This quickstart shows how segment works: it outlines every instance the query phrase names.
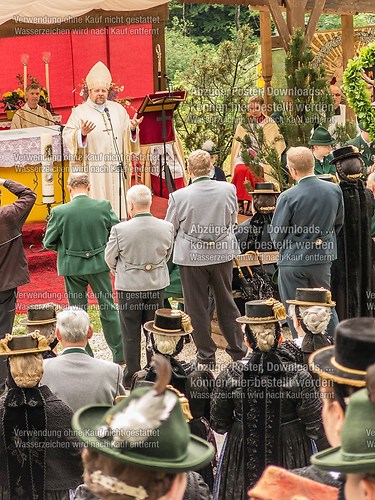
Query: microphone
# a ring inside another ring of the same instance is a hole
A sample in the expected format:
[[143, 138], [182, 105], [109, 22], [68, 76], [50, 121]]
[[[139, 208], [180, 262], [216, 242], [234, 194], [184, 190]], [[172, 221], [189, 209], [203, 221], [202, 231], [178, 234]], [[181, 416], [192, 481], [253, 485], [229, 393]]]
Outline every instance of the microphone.
[[110, 119], [110, 115], [109, 110], [106, 106], [104, 109], [104, 111], [108, 117], [109, 121]]

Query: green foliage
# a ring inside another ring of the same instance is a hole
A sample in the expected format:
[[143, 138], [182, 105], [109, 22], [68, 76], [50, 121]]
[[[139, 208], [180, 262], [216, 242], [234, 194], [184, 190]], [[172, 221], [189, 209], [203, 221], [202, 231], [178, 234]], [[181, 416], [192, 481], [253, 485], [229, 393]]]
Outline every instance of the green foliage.
[[356, 114], [358, 121], [362, 122], [368, 131], [372, 140], [375, 140], [375, 112], [371, 103], [371, 97], [366, 84], [362, 77], [364, 70], [374, 67], [375, 61], [375, 42], [363, 48], [358, 56], [351, 60], [349, 62], [343, 76], [344, 88], [349, 105], [353, 108]]
[[295, 146], [307, 146], [314, 125], [319, 124], [327, 128], [330, 119], [333, 114], [333, 102], [325, 72], [324, 67], [314, 67], [312, 63], [314, 56], [311, 49], [305, 46], [302, 30], [297, 30], [291, 39], [285, 61], [285, 70], [287, 85], [285, 103], [280, 103], [283, 107], [283, 118], [279, 126], [287, 144]]
[[351, 121], [346, 121], [344, 125], [340, 124], [336, 124], [335, 127], [334, 132], [331, 134], [336, 144], [336, 148], [344, 145], [358, 134], [357, 127], [355, 123]]
[[[269, 145], [265, 140], [263, 128], [255, 121], [250, 121], [245, 113], [241, 122], [243, 127], [247, 132], [242, 140], [238, 140], [241, 144], [241, 156], [244, 162], [252, 171], [257, 176], [263, 176], [263, 166], [267, 164], [270, 168], [268, 173], [283, 191], [291, 186], [288, 182], [288, 171], [283, 165], [276, 148], [276, 143], [283, 138], [278, 137]], [[256, 154], [255, 156], [248, 152], [252, 149]]]
[[233, 39], [222, 43], [218, 46], [216, 51], [207, 51], [196, 57], [191, 64], [174, 82], [178, 87], [188, 91], [188, 96], [183, 106], [179, 108], [175, 123], [187, 151], [193, 150], [201, 147], [202, 143], [209, 139], [213, 140], [220, 151], [218, 165], [222, 165], [229, 153], [235, 129], [243, 112], [246, 108], [248, 96], [254, 93], [254, 84], [256, 76], [256, 64], [258, 57], [258, 45], [251, 40], [252, 33], [249, 27], [244, 26], [241, 30], [233, 33]]
[[232, 40], [232, 31], [235, 26], [238, 30], [242, 25], [249, 25], [256, 36], [260, 36], [259, 27], [259, 13], [255, 11], [250, 11], [247, 7], [222, 5], [188, 4], [182, 4], [174, 0], [172, 0], [169, 5], [170, 17], [175, 17], [181, 20], [188, 21], [188, 25], [185, 34], [195, 38], [198, 43], [210, 43], [216, 45], [226, 40]]
[[186, 35], [189, 23], [174, 17], [169, 28], [166, 29], [165, 37], [166, 49], [166, 63], [167, 73], [170, 79], [174, 80], [178, 73], [186, 70], [191, 65], [194, 58], [203, 54], [203, 52], [214, 50], [213, 47], [206, 45], [198, 45], [195, 39]]

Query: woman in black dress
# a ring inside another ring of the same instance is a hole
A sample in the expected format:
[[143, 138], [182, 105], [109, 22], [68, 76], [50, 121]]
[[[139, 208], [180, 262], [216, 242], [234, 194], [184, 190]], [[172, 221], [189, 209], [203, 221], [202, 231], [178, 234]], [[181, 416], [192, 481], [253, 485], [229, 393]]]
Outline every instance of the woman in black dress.
[[321, 402], [311, 374], [304, 365], [301, 351], [293, 342], [283, 341], [279, 322], [287, 317], [282, 303], [272, 299], [264, 301], [252, 301], [246, 303], [245, 316], [238, 318], [238, 322], [245, 324], [245, 339], [252, 352], [249, 357], [231, 364], [221, 372], [216, 381], [211, 403], [211, 424], [215, 431], [222, 434], [227, 433], [226, 442], [220, 458], [215, 488], [216, 498], [220, 500], [236, 500], [247, 498], [246, 492], [258, 479], [267, 465], [272, 464], [290, 469], [307, 465], [313, 452], [312, 439], [316, 442], [318, 450], [328, 446], [321, 421]]

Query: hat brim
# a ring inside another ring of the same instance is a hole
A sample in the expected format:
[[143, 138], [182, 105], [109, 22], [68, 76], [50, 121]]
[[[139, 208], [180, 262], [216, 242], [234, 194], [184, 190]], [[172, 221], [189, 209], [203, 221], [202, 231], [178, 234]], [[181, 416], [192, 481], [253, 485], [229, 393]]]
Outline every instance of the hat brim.
[[295, 305], [308, 306], [312, 306], [331, 307], [335, 307], [336, 305], [337, 304], [333, 301], [329, 303], [323, 303], [311, 302], [295, 300], [286, 300], [286, 303]]
[[50, 351], [51, 350], [49, 346], [46, 347], [38, 349], [36, 348], [29, 349], [17, 350], [6, 352], [0, 352], [0, 356], [11, 356], [25, 354], [41, 353], [46, 351]]
[[340, 161], [346, 158], [352, 158], [350, 157], [357, 158], [355, 157], [361, 158], [361, 156], [359, 152], [354, 152], [352, 153], [348, 153], [343, 155], [336, 159], [335, 158], [329, 161], [329, 164], [332, 165], [333, 165], [339, 161]]
[[183, 336], [188, 335], [194, 331], [192, 329], [190, 332], [186, 332], [182, 329], [178, 331], [174, 332], [163, 331], [154, 327], [154, 321], [150, 321], [145, 323], [143, 327], [149, 332], [161, 335], [168, 336], [174, 335], [179, 336]]
[[236, 318], [236, 322], [244, 324], [259, 324], [272, 323], [276, 323], [282, 321], [287, 318], [287, 315], [286, 317], [279, 320], [275, 318], [273, 319], [262, 319], [264, 318], [258, 319], [253, 319], [246, 316], [241, 316], [243, 317]]
[[105, 413], [113, 407], [109, 405], [94, 405], [82, 407], [73, 415], [72, 424], [73, 430], [77, 432], [78, 437], [89, 447], [102, 454], [120, 462], [151, 470], [159, 470], [172, 473], [193, 470], [197, 470], [209, 464], [213, 458], [215, 452], [212, 446], [202, 439], [191, 434], [186, 454], [183, 459], [179, 461], [173, 460], [165, 460], [148, 456], [141, 456], [135, 452], [122, 450], [122, 452], [117, 448], [111, 446], [109, 442], [98, 438], [95, 434], [95, 430], [103, 421]]
[[365, 378], [366, 372], [362, 372], [359, 370], [347, 369], [343, 366], [337, 364], [334, 357], [335, 351], [335, 346], [329, 346], [318, 350], [311, 354], [308, 361], [310, 370], [318, 375], [322, 378], [332, 380], [340, 384], [344, 384], [359, 387], [365, 387]]
[[333, 140], [324, 142], [320, 141], [309, 141], [308, 145], [310, 146], [314, 145], [321, 146], [331, 146], [335, 144], [335, 141]]
[[56, 318], [43, 320], [28, 320], [28, 318], [23, 318], [19, 320], [19, 324], [24, 325], [28, 325], [32, 326], [39, 325], [43, 325], [52, 323], [56, 323], [57, 319]]
[[375, 453], [373, 459], [366, 458], [354, 460], [350, 460], [346, 459], [341, 447], [336, 447], [325, 450], [316, 454], [311, 457], [311, 463], [323, 470], [334, 471], [346, 473], [371, 472], [375, 470]]
[[249, 194], [280, 194], [280, 191], [266, 190], [257, 190], [249, 192]]

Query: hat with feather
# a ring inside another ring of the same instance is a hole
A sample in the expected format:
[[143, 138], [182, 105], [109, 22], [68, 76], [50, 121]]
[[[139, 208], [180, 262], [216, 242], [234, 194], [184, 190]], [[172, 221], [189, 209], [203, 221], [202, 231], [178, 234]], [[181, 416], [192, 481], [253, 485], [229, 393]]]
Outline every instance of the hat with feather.
[[88, 447], [117, 461], [145, 469], [158, 470], [173, 473], [192, 470], [197, 470], [208, 464], [214, 456], [214, 448], [207, 442], [191, 434], [180, 405], [178, 397], [174, 392], [167, 388], [171, 375], [170, 363], [162, 355], [155, 355], [152, 362], [158, 378], [152, 388], [143, 387], [132, 391], [129, 397], [114, 407], [107, 405], [94, 405], [81, 408], [73, 415], [72, 426], [78, 436]]

